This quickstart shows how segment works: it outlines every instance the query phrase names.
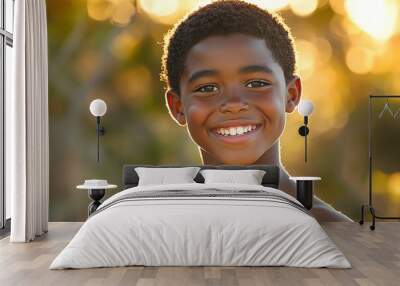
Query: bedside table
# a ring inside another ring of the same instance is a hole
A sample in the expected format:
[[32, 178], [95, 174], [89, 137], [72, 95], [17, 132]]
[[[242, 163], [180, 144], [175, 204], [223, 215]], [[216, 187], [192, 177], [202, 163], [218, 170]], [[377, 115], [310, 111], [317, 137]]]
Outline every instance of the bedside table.
[[84, 189], [88, 190], [88, 195], [92, 200], [88, 207], [88, 216], [89, 216], [99, 207], [101, 203], [100, 200], [104, 197], [106, 189], [112, 189], [117, 188], [117, 185], [108, 184], [99, 186], [100, 185], [94, 185], [88, 184], [86, 180], [84, 185], [79, 185], [75, 188], [80, 189]]
[[306, 208], [309, 210], [312, 208], [313, 202], [313, 181], [317, 181], [322, 179], [319, 177], [310, 177], [304, 176], [302, 177], [288, 177], [291, 179], [296, 181], [297, 191], [297, 200], [301, 202], [304, 206]]

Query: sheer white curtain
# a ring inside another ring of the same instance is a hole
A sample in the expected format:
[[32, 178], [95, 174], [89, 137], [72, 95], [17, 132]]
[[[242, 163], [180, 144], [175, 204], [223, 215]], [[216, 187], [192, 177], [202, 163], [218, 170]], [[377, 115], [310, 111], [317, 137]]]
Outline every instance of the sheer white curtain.
[[49, 154], [48, 133], [48, 72], [46, 7], [45, 0], [19, 0], [15, 2], [14, 35], [14, 54], [13, 91], [6, 101], [6, 187], [11, 189], [11, 229], [10, 242], [27, 242], [47, 231], [48, 227]]

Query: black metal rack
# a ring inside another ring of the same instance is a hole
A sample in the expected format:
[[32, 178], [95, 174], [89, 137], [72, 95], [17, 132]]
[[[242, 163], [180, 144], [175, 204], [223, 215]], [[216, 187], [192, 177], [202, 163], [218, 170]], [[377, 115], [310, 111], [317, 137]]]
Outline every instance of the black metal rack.
[[373, 230], [375, 229], [375, 219], [400, 219], [400, 217], [390, 217], [380, 216], [376, 215], [375, 208], [373, 207], [372, 196], [372, 129], [371, 125], [372, 115], [372, 99], [377, 99], [400, 98], [400, 95], [369, 95], [369, 115], [368, 119], [369, 139], [369, 197], [368, 204], [363, 204], [361, 207], [361, 218], [359, 222], [362, 225], [364, 222], [364, 212], [365, 208], [369, 209], [372, 216], [372, 225], [370, 225], [370, 229]]

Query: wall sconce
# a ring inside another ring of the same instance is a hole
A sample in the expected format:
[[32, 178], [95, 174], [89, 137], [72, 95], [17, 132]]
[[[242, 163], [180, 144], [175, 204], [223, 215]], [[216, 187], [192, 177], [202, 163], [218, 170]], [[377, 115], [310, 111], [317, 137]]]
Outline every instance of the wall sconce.
[[94, 99], [90, 104], [90, 111], [92, 115], [96, 117], [96, 123], [97, 147], [97, 162], [99, 162], [99, 137], [105, 134], [105, 128], [100, 126], [100, 118], [105, 114], [107, 110], [107, 106], [105, 102], [103, 100], [99, 99]]
[[304, 116], [304, 125], [300, 127], [298, 131], [300, 135], [305, 137], [305, 162], [307, 162], [307, 136], [309, 133], [309, 128], [307, 127], [308, 121], [308, 117], [313, 111], [314, 107], [311, 101], [307, 100], [301, 100], [298, 106], [298, 113], [303, 116]]

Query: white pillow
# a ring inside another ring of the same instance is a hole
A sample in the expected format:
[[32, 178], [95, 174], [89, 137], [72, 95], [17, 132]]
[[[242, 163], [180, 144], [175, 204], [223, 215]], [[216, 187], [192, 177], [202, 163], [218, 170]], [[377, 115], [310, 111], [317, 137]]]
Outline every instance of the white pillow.
[[138, 186], [151, 185], [177, 184], [184, 183], [195, 183], [194, 179], [201, 167], [176, 167], [178, 168], [170, 167], [159, 168], [157, 167], [136, 167], [135, 170], [139, 176]]
[[204, 169], [200, 171], [200, 172], [204, 178], [206, 183], [227, 183], [244, 184], [248, 184], [261, 185], [263, 177], [266, 172], [262, 170], [249, 169], [245, 170], [244, 169], [238, 170], [232, 170], [210, 169]]

